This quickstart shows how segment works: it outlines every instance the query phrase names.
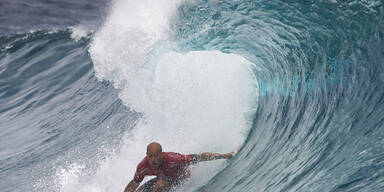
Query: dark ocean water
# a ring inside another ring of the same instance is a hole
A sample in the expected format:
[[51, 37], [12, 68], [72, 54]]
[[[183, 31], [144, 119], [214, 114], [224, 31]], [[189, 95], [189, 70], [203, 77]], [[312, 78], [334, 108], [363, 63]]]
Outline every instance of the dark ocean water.
[[193, 153], [204, 151], [225, 152], [241, 147], [239, 153], [229, 161], [212, 162], [192, 167], [192, 179], [177, 190], [186, 191], [384, 191], [384, 3], [378, 0], [324, 1], [142, 1], [42, 1], [0, 1], [0, 191], [121, 191], [133, 176], [137, 163], [144, 157], [146, 144], [151, 141], [159, 141], [166, 151]]
[[0, 34], [13, 34], [19, 32], [24, 32], [32, 30], [53, 29], [64, 29], [71, 26], [82, 25], [92, 29], [94, 29], [102, 23], [103, 17], [105, 17], [108, 9], [109, 1], [107, 0], [95, 0], [89, 1], [83, 0], [71, 1], [49, 0], [14, 0], [10, 1], [6, 0], [0, 0]]

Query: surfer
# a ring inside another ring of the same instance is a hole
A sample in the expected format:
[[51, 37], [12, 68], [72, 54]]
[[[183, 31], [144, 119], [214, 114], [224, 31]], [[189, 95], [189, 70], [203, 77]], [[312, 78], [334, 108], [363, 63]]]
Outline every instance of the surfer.
[[183, 180], [190, 177], [190, 170], [188, 166], [195, 163], [202, 161], [206, 161], [220, 159], [228, 159], [233, 156], [234, 152], [231, 152], [226, 154], [222, 154], [206, 152], [198, 154], [188, 154], [186, 155], [178, 153], [170, 152], [163, 152], [160, 144], [155, 142], [148, 144], [147, 149], [146, 156], [138, 165], [133, 179], [126, 187], [124, 192], [134, 192], [138, 187], [140, 183], [144, 178], [146, 176], [153, 175], [157, 176], [157, 177], [147, 182], [137, 190], [142, 192], [149, 191], [157, 192], [160, 191], [166, 191], [175, 186], [182, 184]]

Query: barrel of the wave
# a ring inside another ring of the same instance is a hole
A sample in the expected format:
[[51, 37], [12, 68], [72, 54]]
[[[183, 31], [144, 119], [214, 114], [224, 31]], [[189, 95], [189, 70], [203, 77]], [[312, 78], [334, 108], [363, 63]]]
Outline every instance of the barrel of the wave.
[[[242, 145], [250, 129], [253, 115], [257, 107], [258, 85], [252, 70], [254, 64], [239, 54], [227, 53], [213, 50], [189, 51], [181, 52], [174, 39], [172, 29], [172, 22], [177, 19], [178, 1], [164, 1], [153, 3], [146, 1], [135, 2], [131, 1], [117, 1], [105, 23], [94, 35], [89, 52], [94, 64], [95, 74], [101, 81], [109, 81], [119, 92], [119, 97], [126, 106], [132, 110], [141, 114], [140, 119], [132, 130], [127, 131], [118, 154], [113, 155], [108, 161], [103, 163], [95, 178], [106, 178], [113, 174], [122, 174], [114, 188], [116, 190], [134, 177], [136, 166], [142, 159], [143, 148], [149, 143], [157, 141], [168, 151], [174, 151], [184, 154], [197, 153], [201, 151], [215, 151], [221, 153], [231, 151]], [[212, 178], [227, 165], [227, 160], [213, 163], [209, 162], [191, 167], [191, 179], [183, 185], [189, 190], [195, 190]], [[127, 173], [121, 170], [133, 170]], [[88, 183], [92, 187], [92, 181]]]

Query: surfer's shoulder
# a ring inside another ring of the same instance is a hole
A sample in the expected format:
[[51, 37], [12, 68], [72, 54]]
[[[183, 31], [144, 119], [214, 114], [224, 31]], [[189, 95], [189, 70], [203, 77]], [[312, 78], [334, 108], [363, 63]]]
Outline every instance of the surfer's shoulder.
[[149, 165], [148, 158], [146, 157], [145, 156], [139, 164], [138, 164], [137, 168], [139, 168], [148, 167]]

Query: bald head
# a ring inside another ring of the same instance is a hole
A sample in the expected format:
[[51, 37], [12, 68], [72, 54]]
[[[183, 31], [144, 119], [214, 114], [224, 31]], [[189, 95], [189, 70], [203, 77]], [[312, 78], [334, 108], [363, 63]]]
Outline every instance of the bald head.
[[162, 149], [160, 144], [155, 142], [151, 142], [147, 147], [147, 155], [148, 161], [151, 167], [155, 169], [160, 167], [162, 164], [163, 160], [163, 156]]
[[162, 152], [161, 145], [159, 143], [153, 142], [154, 143], [150, 143], [147, 147], [147, 154], [148, 152], [153, 153], [160, 153]]
[[159, 143], [153, 142], [151, 143], [147, 146], [147, 153], [161, 153], [162, 151], [161, 145]]

